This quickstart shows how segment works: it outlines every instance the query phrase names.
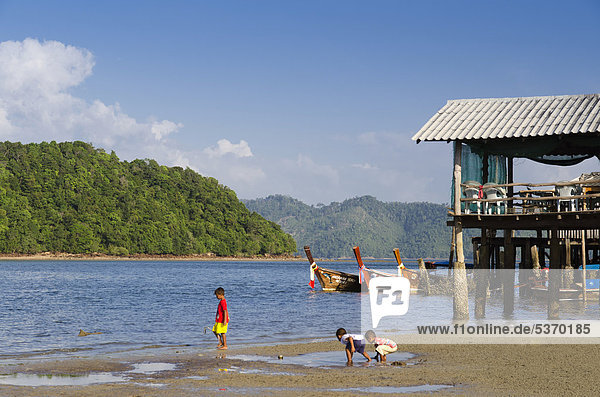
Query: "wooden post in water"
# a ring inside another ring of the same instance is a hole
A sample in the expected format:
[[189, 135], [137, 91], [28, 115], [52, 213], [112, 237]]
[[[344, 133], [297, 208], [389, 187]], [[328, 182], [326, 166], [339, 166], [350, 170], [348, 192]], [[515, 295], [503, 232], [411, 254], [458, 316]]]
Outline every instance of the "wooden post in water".
[[[454, 223], [456, 246], [456, 252], [457, 260], [454, 266], [453, 276], [454, 290], [453, 311], [455, 320], [466, 320], [469, 318], [468, 307], [468, 288], [467, 284], [463, 244], [462, 221], [455, 219]], [[461, 183], [462, 179], [461, 174], [462, 150], [462, 144], [458, 141], [454, 141], [454, 170], [453, 174], [454, 180], [454, 211], [456, 216], [461, 217]]]
[[538, 244], [531, 245], [532, 268], [533, 270], [532, 272], [535, 278], [539, 280], [541, 277], [541, 269], [539, 259]]
[[574, 273], [572, 264], [571, 247], [571, 240], [568, 236], [565, 240], [565, 268], [563, 272], [563, 285], [565, 288], [569, 288], [573, 287], [574, 279]]
[[448, 264], [448, 268], [451, 269], [453, 266], [455, 253], [456, 241], [455, 229], [453, 225], [451, 234], [451, 242], [449, 258]]
[[473, 241], [472, 243], [473, 247], [473, 266], [474, 268], [478, 268], [479, 265], [478, 265], [480, 258], [480, 246], [477, 242]]
[[422, 289], [424, 293], [426, 296], [430, 295], [430, 284], [427, 270], [423, 259], [419, 257], [418, 261], [419, 273], [419, 289]]
[[561, 283], [560, 247], [557, 229], [552, 229], [550, 239], [550, 263], [548, 279], [548, 320], [554, 320], [559, 319], [559, 313], [560, 309], [559, 300], [560, 287]]
[[521, 249], [521, 262], [519, 268], [519, 296], [528, 296], [530, 291], [532, 274], [531, 241], [527, 239]]
[[512, 239], [512, 230], [504, 230], [504, 265], [502, 271], [503, 288], [504, 308], [504, 315], [511, 315], [514, 310], [514, 292], [515, 252], [515, 248]]
[[502, 245], [497, 247], [497, 264], [495, 282], [496, 280], [496, 286], [495, 284], [496, 289], [502, 289], [504, 285], [503, 276], [502, 278], [505, 266], [504, 268], [504, 263], [505, 255], [504, 246]]
[[[587, 280], [586, 268], [587, 264], [587, 255], [586, 242], [587, 232], [585, 229], [581, 231], [581, 246], [582, 268], [582, 298], [585, 305], [587, 298], [587, 286], [586, 288]], [[583, 200], [582, 208], [584, 211], [588, 208], [585, 200]], [[600, 293], [599, 294], [599, 300], [600, 298]], [[598, 291], [600, 292], [600, 287]]]
[[485, 311], [489, 280], [488, 275], [490, 271], [489, 262], [490, 258], [489, 257], [490, 252], [487, 233], [488, 235], [487, 229], [483, 228], [481, 230], [481, 244], [479, 252], [479, 257], [477, 261], [474, 265], [476, 289], [475, 298], [475, 318], [480, 319], [485, 318]]
[[[587, 278], [586, 270], [587, 260], [586, 238], [587, 230], [581, 230], [582, 236], [581, 240], [582, 260], [582, 297], [584, 304], [587, 299], [587, 286], [586, 288]], [[600, 299], [600, 293], [599, 296]]]
[[[545, 243], [543, 236], [543, 231], [541, 230], [537, 230], [537, 248], [538, 260], [539, 268], [545, 267]], [[549, 239], [550, 235], [547, 235], [548, 240]]]

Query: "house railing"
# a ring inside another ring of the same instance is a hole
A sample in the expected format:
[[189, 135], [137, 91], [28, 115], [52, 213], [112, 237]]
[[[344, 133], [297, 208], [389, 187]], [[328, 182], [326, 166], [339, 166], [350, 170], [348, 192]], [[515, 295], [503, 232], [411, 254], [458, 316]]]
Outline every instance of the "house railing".
[[570, 211], [600, 211], [600, 178], [595, 179], [541, 183], [523, 183], [495, 184], [489, 183], [482, 185], [474, 181], [462, 183], [462, 210], [464, 214], [496, 215], [501, 214], [536, 213], [548, 213]]

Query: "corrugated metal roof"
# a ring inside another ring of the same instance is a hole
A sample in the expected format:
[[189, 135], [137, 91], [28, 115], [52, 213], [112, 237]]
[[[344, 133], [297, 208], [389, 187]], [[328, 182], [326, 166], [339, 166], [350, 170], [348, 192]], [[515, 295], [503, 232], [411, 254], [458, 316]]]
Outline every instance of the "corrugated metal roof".
[[534, 137], [569, 134], [600, 133], [600, 93], [589, 95], [575, 95], [513, 98], [469, 99], [451, 100], [430, 119], [412, 139], [418, 141], [442, 141], [495, 139], [525, 137]]

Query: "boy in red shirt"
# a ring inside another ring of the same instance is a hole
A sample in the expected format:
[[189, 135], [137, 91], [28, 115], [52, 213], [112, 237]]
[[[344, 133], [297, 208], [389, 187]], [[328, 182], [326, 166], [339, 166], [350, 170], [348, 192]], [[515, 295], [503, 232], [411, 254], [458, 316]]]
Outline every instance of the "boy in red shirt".
[[223, 350], [228, 349], [226, 341], [226, 336], [228, 325], [229, 319], [226, 300], [225, 299], [225, 293], [223, 288], [219, 287], [214, 291], [215, 295], [219, 300], [216, 316], [215, 324], [213, 327], [213, 332], [219, 341], [217, 348]]

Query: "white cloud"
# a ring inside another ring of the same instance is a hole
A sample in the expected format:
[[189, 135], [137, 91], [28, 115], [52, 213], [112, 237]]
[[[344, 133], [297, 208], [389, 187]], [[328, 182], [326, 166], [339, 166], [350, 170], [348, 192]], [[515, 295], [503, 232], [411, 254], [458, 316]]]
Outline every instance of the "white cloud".
[[157, 141], [160, 141], [164, 137], [174, 132], [183, 127], [183, 124], [179, 123], [175, 123], [171, 121], [167, 120], [162, 120], [164, 121], [152, 123], [151, 131]]
[[[257, 192], [254, 197], [260, 196], [260, 190], [264, 188], [264, 183], [269, 179], [261, 166], [252, 158], [242, 158], [234, 156], [216, 157], [207, 156], [203, 151], [199, 153], [189, 153], [186, 155], [180, 155], [178, 162], [186, 161], [190, 168], [200, 173], [201, 175], [214, 177], [221, 183], [233, 189], [238, 193], [242, 193], [241, 197], [249, 197], [244, 195], [249, 191]], [[188, 157], [191, 161], [187, 162]]]
[[54, 94], [79, 84], [86, 78], [91, 75], [94, 62], [92, 54], [87, 50], [65, 45], [56, 41], [41, 42], [28, 38], [21, 42], [9, 41], [0, 43], [0, 89], [4, 95], [13, 93], [18, 95], [28, 90], [31, 96]]
[[299, 169], [309, 174], [316, 176], [324, 177], [330, 181], [337, 184], [339, 181], [339, 174], [337, 170], [332, 166], [328, 165], [324, 165], [316, 163], [313, 159], [308, 156], [301, 154], [299, 154], [296, 161], [296, 164]]
[[94, 59], [90, 51], [54, 41], [40, 41], [33, 39], [26, 39], [21, 42], [11, 41], [0, 42], [0, 136], [4, 139], [26, 142], [33, 142], [45, 140], [82, 140], [109, 149], [116, 149], [120, 156], [130, 154], [136, 157], [145, 157], [141, 149], [159, 150], [152, 145], [160, 145], [166, 136], [179, 130], [184, 125], [167, 120], [150, 122], [140, 122], [123, 112], [118, 103], [111, 105], [96, 99], [90, 103], [69, 93], [69, 89], [76, 87], [92, 74]]
[[11, 133], [13, 128], [10, 122], [7, 117], [7, 111], [3, 108], [2, 104], [2, 100], [0, 100], [0, 138], [4, 139], [6, 135], [8, 137]]
[[369, 163], [365, 162], [366, 163], [358, 164], [352, 164], [352, 167], [365, 170], [376, 170], [380, 169], [376, 166], [374, 166]]
[[231, 154], [238, 158], [251, 157], [253, 156], [251, 149], [249, 145], [245, 140], [240, 140], [239, 144], [234, 144], [226, 139], [222, 139], [217, 142], [217, 147], [213, 146], [205, 149], [203, 152], [207, 155], [212, 158], [217, 158], [222, 157], [228, 154]]

